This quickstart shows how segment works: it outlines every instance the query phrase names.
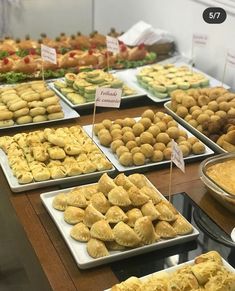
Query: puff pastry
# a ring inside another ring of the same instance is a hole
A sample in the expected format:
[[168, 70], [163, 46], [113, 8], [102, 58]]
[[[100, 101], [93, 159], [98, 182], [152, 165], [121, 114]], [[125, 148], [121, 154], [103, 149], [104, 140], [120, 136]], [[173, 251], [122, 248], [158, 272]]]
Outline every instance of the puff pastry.
[[117, 223], [121, 221], [125, 221], [124, 222], [128, 220], [128, 218], [127, 216], [121, 208], [117, 206], [113, 206], [109, 208], [105, 215], [106, 216], [106, 220], [110, 223]]
[[57, 195], [56, 195], [53, 200], [52, 204], [53, 208], [58, 209], [56, 210], [64, 211], [66, 209], [67, 205], [67, 195], [65, 193], [61, 193]]
[[169, 282], [169, 286], [170, 290], [179, 290], [183, 291], [192, 290], [196, 290], [199, 286], [198, 282], [194, 275], [192, 274], [187, 273], [181, 274], [178, 273], [175, 277], [174, 275], [170, 278]]
[[194, 261], [196, 265], [197, 264], [200, 263], [207, 261], [212, 261], [217, 263], [221, 265], [222, 265], [222, 260], [220, 254], [216, 251], [210, 251], [204, 254], [199, 255], [201, 256], [196, 257]]
[[88, 241], [87, 246], [87, 251], [90, 256], [94, 258], [98, 258], [106, 256], [110, 255], [109, 254], [109, 253], [104, 243], [104, 242], [101, 241], [97, 239], [93, 238], [92, 238]]
[[177, 215], [176, 218], [177, 218], [173, 223], [172, 225], [178, 235], [185, 235], [191, 233], [193, 231], [193, 227], [192, 226], [183, 216], [179, 215]]
[[159, 238], [156, 234], [151, 220], [149, 217], [145, 216], [136, 220], [134, 227], [134, 230], [138, 236], [144, 244], [150, 244], [158, 240]]
[[82, 221], [83, 221], [84, 215], [84, 210], [80, 208], [72, 206], [67, 206], [67, 207], [64, 212], [64, 219], [67, 223], [72, 224], [76, 224]]
[[105, 216], [97, 210], [96, 210], [90, 203], [85, 210], [84, 217], [84, 221], [83, 221], [86, 226], [90, 227], [96, 222], [100, 220], [105, 219]]
[[106, 173], [102, 175], [98, 182], [98, 191], [101, 192], [107, 196], [110, 191], [114, 188], [116, 187], [116, 185], [113, 180], [113, 179], [110, 178], [107, 174], [108, 173]]
[[117, 175], [115, 179], [114, 178], [114, 182], [115, 182], [117, 186], [122, 186], [125, 190], [129, 191], [128, 190], [133, 186], [135, 185], [127, 178], [129, 177], [124, 176], [126, 175], [122, 173], [118, 175]]
[[111, 291], [141, 291], [142, 289], [142, 284], [140, 280], [136, 277], [132, 276], [125, 281], [121, 283], [114, 285], [111, 289]]
[[125, 250], [125, 247], [121, 245], [120, 246], [117, 242], [113, 241], [108, 241], [106, 242], [105, 242], [107, 249], [113, 251], [120, 251]]
[[85, 196], [87, 200], [90, 200], [93, 195], [98, 192], [98, 187], [96, 183], [95, 185], [92, 185], [79, 188], [83, 190], [82, 191]]
[[145, 179], [144, 175], [136, 173], [135, 174], [129, 175], [128, 178], [134, 185], [140, 189], [145, 186], [147, 186], [146, 177]]
[[87, 242], [91, 237], [89, 229], [84, 223], [81, 222], [73, 226], [70, 232], [70, 236], [74, 239], [81, 242]]
[[67, 201], [68, 205], [78, 207], [85, 208], [87, 205], [88, 204], [84, 194], [83, 193], [80, 189], [81, 188], [76, 188], [74, 189], [68, 193], [67, 197]]
[[150, 199], [152, 200], [153, 204], [157, 204], [157, 203], [161, 202], [162, 199], [160, 194], [153, 189], [152, 187], [145, 186], [141, 188], [140, 191], [143, 194], [147, 195], [149, 198]]
[[132, 204], [134, 205], [132, 206], [140, 206], [144, 204], [149, 201], [149, 197], [146, 195], [140, 192], [140, 188], [139, 190], [135, 185], [134, 187], [132, 187], [128, 190], [128, 194]]
[[99, 192], [97, 193], [96, 193], [91, 197], [90, 201], [91, 203], [94, 207], [95, 208], [99, 211], [104, 214], [107, 212], [110, 207], [110, 203], [107, 199], [103, 193]]
[[129, 198], [127, 191], [121, 186], [117, 186], [111, 190], [108, 194], [108, 198], [111, 204], [112, 203], [113, 205], [125, 207], [130, 205], [131, 204], [131, 200]]
[[168, 203], [166, 201], [162, 201], [154, 206], [156, 207], [156, 208], [160, 214], [159, 219], [159, 220], [168, 221], [172, 221], [176, 220], [177, 216], [174, 213], [170, 208]]
[[197, 279], [198, 283], [201, 285], [203, 285], [207, 283], [210, 277], [215, 276], [216, 273], [222, 269], [221, 265], [220, 265], [215, 262], [214, 262], [207, 261], [202, 263], [193, 265], [191, 269], [192, 271], [192, 272]]
[[108, 223], [108, 222], [104, 220], [100, 220], [96, 222], [91, 226], [90, 233], [93, 238], [95, 238], [99, 239], [103, 241], [113, 241], [114, 239], [114, 235], [111, 228]]
[[154, 206], [153, 202], [150, 200], [141, 207], [141, 211], [143, 215], [143, 216], [147, 216], [149, 217], [151, 221], [153, 221], [159, 218], [160, 217], [160, 213], [159, 212]]
[[123, 222], [122, 221], [115, 225], [115, 226], [113, 229], [114, 237], [116, 242], [121, 245], [128, 247], [134, 247], [140, 244], [140, 240], [139, 238], [133, 229]]
[[130, 227], [134, 227], [135, 223], [137, 219], [143, 217], [143, 215], [141, 211], [137, 208], [134, 208], [128, 211], [127, 212], [126, 214], [128, 218], [127, 223]]
[[155, 230], [156, 234], [162, 238], [168, 239], [166, 238], [172, 238], [177, 236], [177, 234], [174, 228], [166, 221], [159, 221], [155, 226]]
[[220, 291], [222, 290], [231, 291], [235, 290], [235, 274], [222, 272], [218, 272], [216, 275], [216, 276], [210, 278], [209, 280], [205, 285], [205, 290], [210, 291]]

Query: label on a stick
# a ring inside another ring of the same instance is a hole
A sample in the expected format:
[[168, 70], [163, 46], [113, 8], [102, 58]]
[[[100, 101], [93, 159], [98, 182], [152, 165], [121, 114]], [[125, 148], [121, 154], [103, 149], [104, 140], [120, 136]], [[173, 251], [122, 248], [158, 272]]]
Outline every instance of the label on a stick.
[[119, 53], [119, 43], [117, 38], [109, 37], [111, 36], [106, 36], [106, 39], [107, 51], [109, 51], [113, 53]]
[[121, 98], [122, 94], [122, 90], [121, 89], [107, 88], [97, 88], [96, 91], [95, 100], [96, 106], [103, 107], [108, 107], [119, 108], [120, 106]]
[[42, 44], [41, 45], [41, 56], [43, 60], [54, 64], [57, 64], [57, 59], [56, 50], [53, 48], [46, 46]]

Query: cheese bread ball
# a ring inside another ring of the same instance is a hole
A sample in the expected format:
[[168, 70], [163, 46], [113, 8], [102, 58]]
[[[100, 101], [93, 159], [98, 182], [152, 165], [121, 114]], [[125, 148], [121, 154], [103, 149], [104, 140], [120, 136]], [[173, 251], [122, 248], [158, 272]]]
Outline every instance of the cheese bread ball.
[[154, 150], [158, 150], [162, 152], [163, 152], [166, 147], [166, 145], [165, 144], [161, 142], [158, 142], [154, 144]]
[[133, 129], [132, 129], [135, 136], [140, 136], [142, 132], [143, 133], [145, 129], [145, 128], [143, 124], [139, 122], [137, 122], [133, 127]]
[[165, 145], [170, 142], [171, 139], [170, 138], [168, 134], [166, 133], [159, 133], [156, 138], [156, 141], [159, 142], [164, 143]]
[[145, 163], [145, 157], [143, 153], [139, 152], [135, 153], [134, 152], [133, 157], [132, 155], [134, 165], [138, 166], [146, 164]]
[[192, 146], [192, 150], [193, 154], [203, 154], [205, 151], [205, 147], [203, 143], [199, 142], [195, 142]]
[[104, 119], [102, 122], [102, 123], [106, 129], [110, 129], [110, 128], [112, 125], [112, 121], [108, 119]]
[[119, 139], [120, 140], [114, 140], [111, 144], [111, 148], [114, 153], [116, 153], [117, 148], [121, 147], [119, 146], [124, 146], [124, 145], [123, 141]]
[[127, 143], [129, 141], [135, 141], [135, 136], [133, 132], [131, 131], [126, 131], [123, 135], [122, 139], [124, 143]]
[[125, 146], [121, 146], [117, 148], [116, 151], [117, 156], [120, 157], [123, 153], [128, 152], [129, 152], [128, 148]]
[[166, 160], [170, 160], [171, 158], [172, 150], [169, 146], [168, 148], [166, 148], [163, 152], [164, 157]]
[[151, 157], [151, 161], [154, 162], [159, 162], [163, 160], [164, 158], [163, 152], [159, 150], [155, 150], [153, 153], [153, 155]]
[[180, 104], [177, 108], [176, 113], [177, 115], [183, 118], [188, 114], [188, 109], [185, 107], [181, 105]]
[[133, 118], [126, 117], [128, 118], [124, 118], [123, 122], [123, 126], [132, 127], [133, 127], [136, 122]]
[[149, 127], [150, 127], [152, 123], [151, 119], [150, 119], [146, 117], [142, 118], [141, 118], [139, 122], [142, 124], [143, 124], [143, 125], [146, 131]]
[[145, 110], [141, 116], [142, 118], [146, 118], [144, 117], [151, 119], [149, 120], [154, 121], [155, 114], [154, 113], [151, 109], [147, 109], [149, 110]]
[[190, 153], [190, 151], [188, 147], [188, 146], [185, 145], [181, 143], [179, 144], [179, 148], [180, 148], [183, 155], [183, 157], [187, 157]]
[[124, 154], [123, 152], [119, 158], [120, 165], [121, 163], [124, 166], [131, 166], [133, 165], [133, 161], [132, 154], [128, 152], [124, 152]]
[[141, 148], [137, 146], [137, 147], [132, 148], [132, 149], [129, 151], [133, 154], [141, 152], [140, 149]]
[[141, 144], [148, 144], [153, 145], [154, 141], [153, 135], [149, 132], [143, 132], [140, 136], [140, 137]]
[[152, 146], [149, 144], [142, 144], [140, 147], [141, 152], [143, 153], [146, 158], [150, 158], [153, 154], [154, 150]]
[[148, 132], [150, 132], [153, 136], [154, 137], [155, 137], [159, 134], [161, 130], [160, 129], [157, 125], [153, 125], [149, 127], [147, 131]]
[[179, 137], [179, 133], [180, 133], [178, 128], [176, 127], [171, 127], [167, 129], [166, 132], [170, 138], [175, 140]]
[[102, 123], [98, 123], [94, 125], [94, 132], [97, 136], [98, 134], [98, 133], [101, 129], [105, 129], [105, 127]]
[[135, 140], [131, 140], [126, 143], [126, 147], [130, 150], [131, 150], [136, 147], [137, 147], [137, 144]]
[[101, 145], [108, 147], [112, 142], [113, 141], [112, 137], [109, 133], [107, 134], [103, 134], [99, 135], [99, 138]]

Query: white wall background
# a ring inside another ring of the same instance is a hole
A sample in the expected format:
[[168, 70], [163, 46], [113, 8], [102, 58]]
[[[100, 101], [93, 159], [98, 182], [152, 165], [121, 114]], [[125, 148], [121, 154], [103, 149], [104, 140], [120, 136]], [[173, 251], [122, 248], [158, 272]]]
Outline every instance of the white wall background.
[[[172, 33], [176, 40], [179, 51], [189, 57], [191, 56], [192, 36], [193, 33], [201, 33], [208, 34], [209, 38], [206, 48], [195, 48], [195, 58], [196, 66], [211, 75], [221, 80], [222, 78], [226, 52], [228, 48], [235, 48], [235, 15], [227, 14], [227, 20], [222, 24], [206, 24], [201, 16], [206, 6], [193, 0], [105, 0], [95, 0], [95, 20], [94, 25], [96, 29], [106, 34], [110, 27], [115, 27], [117, 31], [124, 31], [138, 21], [143, 20], [151, 24], [155, 27], [161, 28], [167, 30]], [[225, 82], [235, 89], [235, 79], [234, 81], [235, 68], [228, 67], [226, 73]]]
[[70, 34], [75, 34], [78, 30], [85, 34], [89, 34], [92, 30], [93, 17], [92, 12], [92, 0], [22, 0], [22, 9], [11, 9], [10, 16], [10, 32], [13, 37], [23, 37], [27, 34], [37, 39], [40, 38], [40, 33], [44, 32], [51, 37], [56, 37], [62, 32]]

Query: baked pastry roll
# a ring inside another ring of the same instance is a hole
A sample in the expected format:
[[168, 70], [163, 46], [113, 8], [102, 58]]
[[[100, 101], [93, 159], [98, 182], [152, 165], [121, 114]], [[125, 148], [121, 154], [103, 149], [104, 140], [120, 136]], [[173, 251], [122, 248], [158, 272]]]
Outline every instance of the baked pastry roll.
[[178, 235], [185, 235], [191, 233], [193, 231], [193, 227], [192, 226], [183, 216], [179, 215], [177, 215], [177, 219], [173, 222], [172, 226], [175, 230]]
[[128, 193], [130, 199], [132, 204], [135, 206], [140, 206], [144, 204], [149, 201], [149, 197], [146, 195], [140, 192], [140, 188], [139, 190], [136, 186], [134, 186], [130, 188], [127, 193]]
[[217, 274], [209, 279], [209, 280], [205, 285], [205, 290], [210, 291], [221, 291], [225, 290], [227, 291], [231, 291], [235, 290], [235, 274], [222, 272], [217, 272]]
[[31, 170], [33, 177], [35, 181], [42, 181], [49, 180], [51, 176], [50, 173], [50, 172], [47, 168], [42, 166], [43, 167], [37, 167]]
[[161, 202], [162, 199], [160, 194], [155, 190], [151, 187], [145, 186], [141, 188], [140, 191], [142, 193], [148, 196], [150, 200], [151, 199], [153, 203], [153, 204], [157, 204], [157, 203]]
[[83, 152], [83, 147], [81, 145], [77, 144], [69, 144], [65, 145], [64, 149], [66, 153], [67, 154], [72, 156], [74, 155], [78, 155]]
[[91, 173], [96, 171], [97, 169], [95, 164], [88, 160], [87, 161], [79, 163], [80, 168], [81, 166], [82, 172], [82, 173], [86, 174], [87, 173]]
[[7, 153], [7, 149], [8, 149], [10, 145], [14, 140], [12, 137], [8, 136], [3, 136], [1, 137], [0, 138], [0, 148], [6, 153]]
[[135, 185], [127, 178], [129, 177], [124, 176], [126, 175], [122, 173], [118, 175], [117, 175], [115, 179], [114, 178], [114, 182], [115, 182], [117, 186], [121, 186], [126, 190], [128, 190], [133, 186]]
[[89, 255], [93, 258], [98, 258], [106, 256], [110, 255], [109, 254], [109, 253], [104, 243], [104, 242], [101, 241], [97, 239], [93, 238], [92, 238], [88, 241], [87, 246], [87, 251]]
[[105, 243], [105, 244], [108, 250], [113, 251], [120, 251], [125, 250], [125, 246], [119, 245], [117, 242], [113, 241], [108, 241], [106, 242]]
[[222, 259], [220, 255], [217, 251], [210, 251], [204, 254], [199, 255], [201, 256], [196, 257], [194, 261], [195, 263], [196, 264], [201, 263], [207, 261], [212, 261], [217, 263], [221, 265], [222, 265]]
[[97, 210], [96, 210], [90, 203], [85, 210], [84, 217], [84, 221], [83, 221], [86, 226], [90, 227], [96, 222], [100, 220], [105, 219], [105, 216]]
[[[64, 148], [66, 144], [66, 140], [62, 137], [60, 137], [55, 134], [51, 133], [52, 134], [45, 134], [46, 137], [49, 142], [54, 145], [59, 147], [63, 147]], [[45, 130], [44, 131], [45, 133]]]
[[67, 206], [67, 207], [64, 212], [64, 219], [67, 223], [72, 224], [76, 224], [83, 221], [84, 215], [84, 210], [80, 208], [72, 206]]
[[221, 265], [220, 265], [215, 262], [214, 262], [207, 261], [202, 263], [193, 265], [191, 269], [192, 269], [192, 273], [193, 273], [197, 280], [200, 285], [205, 285], [211, 277], [215, 276], [217, 272], [222, 270], [222, 269]]
[[84, 153], [81, 154], [76, 157], [77, 162], [83, 162], [89, 159], [87, 155]]
[[112, 169], [112, 164], [105, 158], [101, 158], [97, 160], [92, 161], [95, 163], [95, 164], [98, 171], [102, 171], [110, 169]]
[[57, 195], [56, 195], [53, 200], [52, 204], [53, 208], [58, 209], [56, 210], [64, 211], [66, 209], [67, 205], [67, 195], [65, 193], [61, 193]]
[[176, 220], [177, 216], [174, 213], [169, 207], [168, 203], [166, 201], [162, 201], [154, 206], [156, 207], [156, 208], [160, 214], [159, 219], [159, 220], [168, 221], [172, 221]]
[[37, 146], [33, 146], [32, 150], [33, 156], [36, 161], [45, 162], [49, 157], [49, 156], [46, 149], [40, 144]]
[[143, 217], [143, 215], [141, 211], [137, 208], [134, 208], [132, 209], [128, 211], [127, 210], [126, 216], [127, 214], [128, 219], [126, 223], [131, 227], [134, 227], [136, 220], [142, 217]]
[[141, 290], [148, 291], [169, 291], [169, 280], [170, 276], [166, 272], [162, 273], [161, 271], [161, 274], [152, 275], [147, 281], [143, 282], [143, 285]]
[[174, 275], [170, 277], [169, 284], [169, 290], [178, 290], [182, 291], [195, 290], [198, 288], [199, 288], [198, 282], [194, 275], [192, 274], [187, 273], [181, 274], [177, 273], [179, 274], [172, 274]]
[[103, 193], [103, 194], [107, 196], [110, 191], [114, 188], [116, 187], [116, 185], [113, 180], [113, 179], [108, 176], [106, 172], [105, 174], [102, 175], [98, 182], [98, 191]]
[[58, 179], [66, 177], [67, 173], [66, 170], [62, 164], [61, 165], [49, 167], [50, 174], [52, 179]]
[[63, 165], [66, 171], [67, 175], [71, 177], [72, 176], [76, 176], [81, 174], [82, 173], [82, 169], [77, 162], [63, 162]]
[[74, 239], [81, 242], [88, 242], [91, 237], [89, 228], [84, 224], [85, 223], [80, 222], [79, 223], [73, 226], [70, 232], [70, 236]]
[[111, 190], [108, 194], [108, 198], [111, 204], [112, 203], [113, 205], [125, 207], [130, 205], [131, 204], [131, 200], [129, 198], [127, 191], [121, 186], [117, 186]]
[[104, 214], [107, 212], [110, 207], [110, 203], [107, 199], [103, 193], [99, 192], [97, 193], [96, 193], [91, 197], [90, 201], [91, 203], [94, 207], [95, 208], [99, 211]]
[[114, 235], [110, 226], [107, 221], [103, 220], [98, 220], [100, 221], [95, 222], [92, 226], [90, 230], [90, 233], [93, 238], [95, 238], [99, 239], [103, 241], [113, 241], [114, 239]]
[[145, 176], [141, 174], [135, 173], [136, 174], [129, 175], [128, 178], [134, 185], [140, 189], [145, 186], [147, 186], [147, 182]]
[[57, 160], [61, 160], [65, 158], [66, 156], [66, 155], [63, 149], [57, 146], [52, 146], [54, 147], [48, 148], [48, 152], [50, 159]]
[[31, 172], [27, 171], [19, 171], [21, 172], [17, 172], [15, 176], [16, 176], [17, 179], [19, 184], [27, 184], [32, 182], [33, 180], [33, 174], [32, 176]]
[[158, 236], [162, 238], [172, 238], [177, 236], [177, 234], [174, 228], [166, 221], [159, 221], [155, 226], [155, 231]]
[[88, 204], [84, 194], [80, 189], [79, 187], [77, 188], [75, 188], [67, 194], [67, 201], [68, 205], [78, 207], [83, 208], [87, 207]]
[[155, 231], [152, 222], [149, 217], [145, 216], [136, 220], [134, 227], [134, 230], [138, 236], [144, 244], [150, 244], [158, 240], [159, 238], [155, 233]]
[[160, 213], [159, 212], [155, 207], [152, 201], [150, 200], [141, 207], [141, 211], [143, 215], [143, 216], [147, 216], [149, 217], [151, 221], [153, 221], [159, 218], [160, 217]]
[[116, 206], [113, 206], [109, 208], [105, 215], [106, 217], [106, 219], [108, 223], [117, 223], [121, 221], [122, 221], [126, 222], [128, 219], [127, 215], [124, 212], [120, 207]]
[[[111, 291], [137, 291], [146, 290], [141, 288], [143, 284], [142, 284], [141, 280], [136, 277], [132, 276], [123, 282], [115, 285], [111, 288]], [[153, 288], [152, 290], [154, 290]]]
[[135, 247], [140, 244], [140, 240], [139, 238], [133, 229], [123, 222], [122, 221], [115, 225], [115, 226], [113, 229], [114, 237], [116, 242], [121, 245], [128, 247]]

